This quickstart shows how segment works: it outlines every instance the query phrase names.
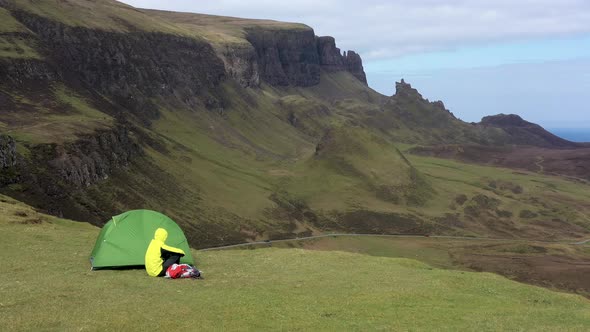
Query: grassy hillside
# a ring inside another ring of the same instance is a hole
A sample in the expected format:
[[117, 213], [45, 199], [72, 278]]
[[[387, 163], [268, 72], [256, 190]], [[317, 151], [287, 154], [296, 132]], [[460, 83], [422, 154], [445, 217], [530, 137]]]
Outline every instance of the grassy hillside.
[[[321, 72], [319, 84], [306, 87], [270, 85], [264, 82], [246, 87], [228, 72], [226, 77], [218, 76], [229, 63], [237, 70], [247, 63], [255, 67], [251, 53], [229, 48], [221, 52], [226, 62], [222, 63], [217, 45], [237, 39], [246, 44], [245, 30], [251, 28], [286, 31], [308, 29], [305, 25], [202, 15], [141, 10], [113, 1], [50, 0], [5, 2], [0, 12], [2, 36], [24, 36], [32, 51], [4, 48], [10, 55], [0, 57], [0, 65], [10, 74], [11, 81], [0, 82], [0, 132], [15, 138], [20, 165], [0, 170], [0, 192], [21, 199], [53, 213], [98, 224], [123, 211], [136, 208], [150, 208], [167, 213], [184, 226], [194, 247], [237, 243], [253, 239], [288, 238], [336, 230], [351, 232], [441, 234], [522, 238], [579, 239], [590, 234], [590, 210], [586, 184], [538, 174], [471, 165], [427, 157], [409, 156], [407, 151], [419, 144], [500, 142], [508, 136], [499, 128], [475, 126], [458, 120], [439, 102], [430, 102], [404, 82], [397, 84], [398, 92], [392, 98], [378, 94], [347, 72]], [[297, 37], [292, 38], [285, 49], [296, 55]], [[105, 47], [96, 47], [91, 41], [97, 39]]]
[[[216, 244], [230, 244], [251, 239], [291, 237], [330, 230], [365, 232], [419, 232], [439, 234], [564, 239], [582, 238], [589, 233], [590, 217], [586, 185], [557, 177], [490, 167], [475, 166], [441, 159], [408, 155], [404, 152], [412, 146], [396, 143], [396, 138], [363, 122], [373, 112], [382, 112], [372, 104], [377, 96], [356, 98], [362, 88], [348, 73], [324, 74], [321, 84], [315, 87], [279, 89], [269, 87], [259, 90], [242, 88], [229, 82], [222, 87], [228, 102], [222, 114], [204, 110], [196, 111], [163, 103], [159, 105], [160, 117], [138, 133], [158, 144], [144, 147], [145, 154], [131, 164], [129, 170], [116, 172], [102, 182], [83, 191], [69, 193], [77, 202], [68, 201], [70, 211], [102, 211], [101, 218], [87, 214], [73, 214], [77, 219], [98, 222], [127, 209], [150, 208], [166, 212], [187, 227], [193, 245], [200, 247]], [[27, 113], [23, 112], [19, 122], [10, 114], [11, 124], [7, 131], [22, 143], [57, 142], [75, 139], [76, 135], [111, 125], [111, 116], [98, 112], [88, 98], [59, 87], [52, 90], [59, 105], [67, 106], [68, 113], [31, 118], [38, 122], [27, 125]], [[22, 197], [28, 188], [14, 187], [4, 188], [5, 193]], [[51, 129], [59, 123], [61, 132]], [[84, 122], [83, 128], [76, 121]]]
[[141, 11], [152, 17], [155, 17], [175, 24], [204, 38], [213, 43], [218, 45], [227, 44], [247, 44], [245, 29], [252, 28], [262, 28], [272, 30], [291, 29], [311, 29], [303, 24], [282, 22], [270, 20], [245, 19], [241, 18], [191, 13], [176, 12], [155, 10], [141, 9]]
[[[273, 247], [290, 248], [301, 248], [311, 250], [334, 251], [344, 251], [382, 257], [398, 257], [415, 259], [435, 267], [467, 271], [481, 271], [497, 273], [510, 279], [558, 290], [577, 293], [590, 298], [590, 281], [587, 277], [590, 267], [587, 263], [590, 258], [590, 246], [570, 243], [527, 240], [509, 240], [464, 239], [429, 237], [336, 236], [304, 240], [296, 240], [272, 243]], [[257, 245], [256, 247], [265, 247], [268, 245]]]
[[61, 22], [71, 26], [94, 28], [104, 30], [126, 32], [138, 30], [163, 32], [175, 34], [188, 35], [186, 31], [177, 27], [173, 24], [151, 17], [132, 7], [123, 3], [113, 0], [90, 1], [80, 0], [8, 0], [7, 5], [54, 21]]
[[[379, 329], [428, 330], [584, 330], [590, 323], [590, 303], [584, 298], [520, 284], [492, 274], [441, 270], [410, 259], [375, 257], [348, 253], [311, 251], [295, 249], [269, 249], [250, 251], [194, 252], [198, 266], [205, 271], [206, 279], [173, 281], [148, 277], [143, 270], [113, 271], [90, 271], [87, 259], [99, 229], [92, 226], [41, 215], [24, 205], [3, 196], [0, 203], [3, 213], [0, 217], [0, 229], [5, 240], [0, 243], [0, 252], [6, 273], [0, 274], [0, 324], [11, 330], [64, 330], [177, 329], [189, 329], [266, 330], [286, 329], [293, 330]], [[162, 318], [162, 311], [173, 313], [170, 320]]]

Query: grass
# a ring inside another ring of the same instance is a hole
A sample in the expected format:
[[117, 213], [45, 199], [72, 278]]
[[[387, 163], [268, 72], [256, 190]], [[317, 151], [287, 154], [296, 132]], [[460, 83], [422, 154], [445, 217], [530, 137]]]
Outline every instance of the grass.
[[[245, 35], [245, 29], [261, 27], [273, 30], [306, 30], [311, 29], [303, 24], [279, 22], [270, 20], [241, 19], [237, 18], [198, 14], [147, 10], [141, 10], [113, 0], [94, 1], [74, 0], [59, 1], [54, 0], [28, 1], [16, 1], [17, 8], [71, 26], [76, 26], [118, 32], [133, 32], [138, 30], [152, 32], [160, 32], [206, 40], [216, 45], [229, 43], [246, 44]], [[13, 26], [8, 22], [0, 25], [0, 29]]]
[[35, 49], [34, 43], [32, 41], [33, 37], [27, 29], [11, 15], [9, 11], [0, 7], [0, 58], [23, 59], [40, 59], [41, 57]]
[[20, 36], [0, 35], [0, 58], [21, 59], [40, 59], [41, 57], [32, 45], [31, 41]]
[[25, 32], [26, 28], [21, 24], [11, 15], [9, 11], [4, 8], [0, 8], [0, 33], [15, 32]]
[[47, 18], [67, 25], [84, 27], [121, 32], [127, 32], [135, 30], [152, 31], [183, 35], [189, 35], [188, 32], [172, 24], [147, 15], [132, 7], [117, 1], [111, 0], [95, 1], [73, 0], [60, 1], [56, 0], [43, 0], [39, 1], [23, 0], [25, 1], [14, 1], [17, 8], [39, 16]]
[[[541, 288], [519, 284], [493, 274], [440, 270], [410, 259], [377, 257], [338, 252], [321, 252], [296, 249], [268, 249], [247, 251], [194, 252], [198, 266], [205, 271], [206, 280], [186, 280], [172, 281], [147, 277], [144, 270], [110, 271], [89, 271], [87, 259], [99, 230], [92, 226], [40, 215], [21, 204], [3, 197], [0, 229], [6, 241], [0, 242], [0, 247], [5, 273], [0, 275], [0, 324], [11, 330], [95, 330], [189, 329], [196, 328], [214, 330], [377, 330], [549, 330], [584, 330], [590, 323], [590, 302], [579, 296], [553, 292]], [[41, 223], [25, 223], [28, 218], [42, 218]], [[169, 320], [161, 316], [177, 318]]]
[[53, 87], [51, 91], [41, 98], [34, 100], [15, 94], [9, 96], [17, 103], [26, 107], [28, 111], [20, 111], [8, 113], [3, 116], [10, 125], [5, 127], [6, 133], [16, 138], [19, 142], [36, 143], [62, 143], [76, 140], [80, 135], [92, 133], [98, 130], [111, 128], [114, 124], [114, 120], [111, 116], [96, 109], [83, 97], [59, 83]]
[[206, 39], [208, 41], [216, 45], [225, 44], [241, 44], [247, 46], [249, 45], [246, 39], [246, 29], [251, 28], [263, 28], [266, 30], [307, 30], [311, 28], [303, 24], [281, 22], [270, 20], [247, 19], [212, 15], [151, 10], [144, 10], [144, 12], [150, 16], [159, 18], [165, 21], [171, 22]]
[[[442, 188], [451, 199], [454, 194], [473, 192], [480, 192], [498, 199], [512, 209], [516, 216], [528, 206], [537, 211], [540, 207], [534, 203], [534, 198], [542, 200], [546, 205], [555, 209], [553, 216], [557, 218], [561, 217], [563, 212], [574, 204], [580, 211], [582, 223], [590, 223], [588, 205], [583, 203], [590, 200], [590, 194], [585, 185], [555, 176], [547, 176], [529, 172], [517, 172], [504, 168], [480, 166], [449, 160], [427, 157], [408, 155], [409, 160], [435, 183], [436, 187]], [[520, 185], [523, 189], [523, 194], [515, 194], [507, 191], [501, 192], [489, 186], [491, 181], [500, 181]]]

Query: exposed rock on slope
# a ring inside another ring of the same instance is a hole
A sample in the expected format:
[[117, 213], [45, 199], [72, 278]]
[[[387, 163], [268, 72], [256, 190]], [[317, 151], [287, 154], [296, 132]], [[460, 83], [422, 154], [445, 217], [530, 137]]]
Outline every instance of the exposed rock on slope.
[[358, 54], [353, 51], [349, 51], [343, 55], [344, 61], [346, 65], [347, 70], [354, 76], [366, 85], [367, 85], [367, 81], [363, 66], [362, 65], [362, 60], [359, 54]]
[[6, 135], [0, 135], [0, 169], [12, 167], [16, 165], [16, 144], [15, 140], [11, 137]]
[[[223, 64], [214, 52], [209, 44], [195, 39], [160, 33], [136, 32], [126, 34], [79, 27], [72, 27], [21, 11], [15, 11], [15, 17], [38, 36], [47, 56], [57, 64], [62, 77], [76, 80], [111, 97], [122, 106], [147, 118], [153, 118], [158, 115], [156, 108], [149, 99], [155, 96], [163, 96], [174, 97], [185, 103], [198, 103], [197, 97], [207, 93], [206, 89], [214, 88], [225, 76]], [[23, 72], [39, 73], [51, 79], [46, 70], [26, 70], [29, 66], [20, 66], [24, 69], [13, 72], [13, 77], [18, 77]]]
[[341, 71], [346, 69], [343, 57], [340, 49], [336, 47], [335, 40], [332, 36], [324, 36], [322, 37], [317, 37], [317, 47], [320, 58], [320, 64], [323, 69], [329, 72]]
[[129, 128], [119, 127], [111, 131], [105, 131], [81, 139], [56, 150], [56, 155], [54, 159], [49, 161], [48, 164], [55, 168], [57, 174], [67, 183], [76, 187], [81, 187], [88, 186], [106, 178], [117, 169], [127, 166], [133, 159], [141, 153], [140, 147], [130, 136]]
[[348, 71], [354, 76], [366, 85], [367, 85], [366, 75], [364, 72], [360, 55], [350, 50], [341, 54], [340, 49], [336, 47], [335, 40], [332, 36], [324, 36], [322, 37], [317, 37], [317, 47], [320, 59], [321, 68], [329, 72], [344, 71]]
[[257, 28], [247, 29], [247, 39], [255, 48], [257, 55], [257, 61], [260, 72], [260, 76], [263, 80], [272, 85], [283, 86], [289, 85], [300, 86], [307, 86], [318, 85], [320, 78], [320, 73], [319, 58], [315, 43], [315, 36], [312, 29], [297, 30], [285, 31], [281, 30], [277, 31]]
[[352, 51], [342, 54], [336, 47], [334, 37], [316, 37], [312, 28], [302, 24], [289, 23], [266, 20], [257, 20], [199, 14], [149, 10], [141, 10], [146, 14], [179, 24], [197, 34], [202, 35], [212, 44], [219, 57], [223, 60], [227, 74], [238, 81], [243, 86], [259, 86], [261, 80], [275, 86], [316, 86], [320, 80], [320, 68], [329, 72], [342, 71], [349, 71], [363, 83], [367, 84], [360, 56]]

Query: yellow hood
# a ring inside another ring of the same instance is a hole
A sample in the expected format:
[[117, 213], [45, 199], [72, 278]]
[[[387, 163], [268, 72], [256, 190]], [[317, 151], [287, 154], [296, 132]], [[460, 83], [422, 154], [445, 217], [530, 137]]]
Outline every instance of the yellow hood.
[[154, 235], [154, 239], [157, 240], [164, 242], [165, 242], [168, 236], [168, 232], [164, 229], [162, 228], [158, 228], [155, 233]]

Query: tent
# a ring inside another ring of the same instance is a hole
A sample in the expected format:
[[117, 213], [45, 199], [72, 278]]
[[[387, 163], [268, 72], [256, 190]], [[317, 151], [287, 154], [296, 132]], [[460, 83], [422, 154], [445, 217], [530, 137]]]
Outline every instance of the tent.
[[133, 210], [113, 217], [102, 229], [97, 239], [91, 254], [90, 259], [92, 269], [122, 267], [143, 266], [147, 248], [154, 235], [157, 228], [164, 228], [168, 232], [167, 245], [182, 249], [187, 254], [181, 258], [180, 262], [194, 265], [194, 263], [187, 240], [182, 230], [173, 220], [162, 214], [154, 211], [146, 210]]

